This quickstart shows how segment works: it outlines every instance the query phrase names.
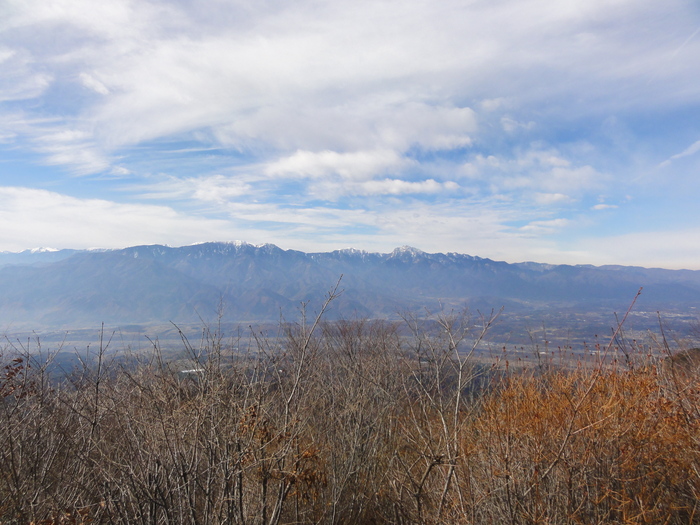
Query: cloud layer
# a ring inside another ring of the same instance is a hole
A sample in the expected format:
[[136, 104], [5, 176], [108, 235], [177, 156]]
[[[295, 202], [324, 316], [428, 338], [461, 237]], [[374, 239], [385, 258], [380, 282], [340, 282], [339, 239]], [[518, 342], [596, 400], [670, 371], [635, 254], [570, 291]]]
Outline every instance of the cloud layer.
[[[115, 246], [145, 242], [184, 243], [210, 239], [239, 238], [303, 249], [332, 249], [344, 246], [384, 250], [407, 243], [432, 251], [459, 251], [504, 259], [604, 263], [630, 257], [592, 239], [637, 238], [656, 242], [666, 232], [682, 231], [700, 216], [686, 196], [697, 190], [700, 57], [700, 12], [692, 1], [608, 0], [546, 2], [542, 0], [468, 1], [281, 1], [184, 2], [113, 0], [96, 4], [82, 0], [5, 0], [0, 28], [0, 183], [7, 197], [0, 209], [7, 230], [0, 249], [18, 249], [43, 243], [62, 246]], [[674, 235], [679, 244], [665, 260], [640, 247], [638, 264], [700, 260], [699, 243]], [[28, 198], [47, 204], [21, 213], [24, 226], [16, 227], [12, 217]], [[104, 221], [81, 227], [80, 207]]]

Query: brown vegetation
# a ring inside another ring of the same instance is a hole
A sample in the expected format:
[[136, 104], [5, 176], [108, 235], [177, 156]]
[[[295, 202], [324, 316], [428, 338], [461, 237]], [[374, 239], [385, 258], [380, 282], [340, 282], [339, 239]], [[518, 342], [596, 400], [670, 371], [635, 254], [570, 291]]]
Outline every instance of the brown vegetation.
[[399, 337], [396, 324], [362, 321], [322, 323], [320, 317], [298, 323], [273, 339], [254, 335], [255, 351], [246, 357], [230, 354], [217, 333], [207, 333], [201, 349], [183, 342], [202, 373], [180, 379], [164, 362], [157, 344], [151, 357], [135, 368], [106, 363], [107, 353], [63, 384], [51, 384], [42, 367], [28, 367], [27, 356], [8, 362], [0, 378], [0, 523], [43, 524], [123, 523], [269, 524], [280, 523], [572, 523], [699, 523], [700, 459], [700, 385], [696, 376], [676, 377], [648, 360], [635, 366], [559, 369], [540, 367], [536, 373], [475, 366], [471, 354], [494, 319], [483, 319], [478, 331], [461, 316], [437, 316], [437, 330], [426, 332], [408, 318], [413, 337]]

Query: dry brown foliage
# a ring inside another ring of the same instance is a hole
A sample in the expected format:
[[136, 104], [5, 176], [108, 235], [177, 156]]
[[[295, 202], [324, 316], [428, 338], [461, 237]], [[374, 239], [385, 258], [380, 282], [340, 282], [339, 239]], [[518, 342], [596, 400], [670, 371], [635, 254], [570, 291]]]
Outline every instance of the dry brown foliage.
[[318, 316], [283, 329], [274, 339], [253, 334], [254, 351], [245, 356], [234, 354], [217, 333], [208, 333], [201, 348], [182, 342], [201, 371], [196, 377], [180, 378], [165, 363], [156, 343], [151, 357], [134, 368], [116, 366], [100, 351], [96, 366], [87, 367], [62, 385], [50, 384], [42, 366], [27, 367], [29, 356], [7, 362], [0, 377], [0, 523], [37, 524], [133, 523], [252, 524], [299, 523], [510, 523], [514, 524], [699, 523], [700, 384], [695, 374], [678, 374], [645, 358], [645, 366], [549, 369], [534, 374], [474, 365], [472, 353], [497, 315], [474, 322], [463, 316], [436, 316], [431, 326], [406, 318], [413, 337], [400, 336], [395, 323], [361, 321], [321, 322], [322, 311]]

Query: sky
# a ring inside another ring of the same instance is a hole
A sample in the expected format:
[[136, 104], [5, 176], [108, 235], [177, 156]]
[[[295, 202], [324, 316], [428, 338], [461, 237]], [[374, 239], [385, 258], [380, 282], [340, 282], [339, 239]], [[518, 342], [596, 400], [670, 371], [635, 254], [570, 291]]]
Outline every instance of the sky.
[[497, 260], [700, 269], [700, 3], [694, 0], [235, 0], [0, 0], [0, 252], [37, 248], [115, 248], [145, 244], [187, 245], [198, 242], [240, 240], [311, 252], [351, 248], [385, 253], [406, 244], [428, 252], [458, 252]]

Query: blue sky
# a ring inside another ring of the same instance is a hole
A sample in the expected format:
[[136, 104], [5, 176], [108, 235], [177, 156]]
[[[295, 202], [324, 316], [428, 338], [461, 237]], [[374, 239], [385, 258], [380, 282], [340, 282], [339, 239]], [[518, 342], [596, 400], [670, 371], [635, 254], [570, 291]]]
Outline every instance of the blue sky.
[[15, 251], [42, 246], [57, 248], [119, 247], [156, 243], [176, 246], [211, 240], [240, 240], [308, 251], [325, 251], [348, 247], [383, 252], [408, 244], [429, 252], [458, 252], [512, 262], [619, 264], [700, 269], [700, 4], [693, 0], [493, 0], [309, 1], [247, 0], [182, 2], [143, 0], [0, 0], [0, 250]]

